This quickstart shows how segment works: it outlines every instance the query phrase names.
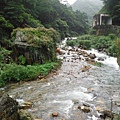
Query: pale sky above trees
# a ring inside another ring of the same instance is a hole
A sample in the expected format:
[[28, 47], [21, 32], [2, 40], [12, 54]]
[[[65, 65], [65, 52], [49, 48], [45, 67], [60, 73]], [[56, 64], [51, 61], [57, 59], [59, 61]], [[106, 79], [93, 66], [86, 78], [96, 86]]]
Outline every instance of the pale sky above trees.
[[73, 4], [76, 0], [67, 0], [69, 4]]

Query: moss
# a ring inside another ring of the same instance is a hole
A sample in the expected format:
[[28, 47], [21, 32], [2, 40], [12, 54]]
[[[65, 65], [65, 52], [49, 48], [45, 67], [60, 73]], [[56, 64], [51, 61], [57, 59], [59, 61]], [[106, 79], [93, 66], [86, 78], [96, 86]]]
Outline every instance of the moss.
[[20, 28], [14, 29], [11, 35], [12, 37], [12, 41], [18, 41], [18, 37], [22, 40], [24, 40], [21, 42], [25, 42], [27, 43], [31, 46], [35, 46], [40, 47], [43, 45], [49, 45], [51, 41], [52, 42], [55, 42], [60, 37], [58, 32], [51, 28], [49, 29], [47, 29], [43, 27], [39, 27], [37, 28]]
[[17, 55], [13, 55], [18, 57], [18, 56], [22, 55], [26, 56], [26, 51], [28, 55], [29, 52], [29, 54], [26, 59], [28, 60], [28, 59], [30, 60], [31, 58], [31, 62], [29, 62], [30, 64], [33, 63], [37, 62], [41, 63], [45, 63], [47, 61], [54, 61], [56, 59], [56, 55], [55, 51], [56, 47], [56, 42], [59, 38], [60, 37], [59, 33], [55, 30], [51, 28], [49, 29], [47, 29], [43, 27], [40, 27], [36, 28], [20, 28], [14, 29], [11, 35], [12, 37], [11, 41], [13, 42], [14, 50], [14, 51], [16, 54]]

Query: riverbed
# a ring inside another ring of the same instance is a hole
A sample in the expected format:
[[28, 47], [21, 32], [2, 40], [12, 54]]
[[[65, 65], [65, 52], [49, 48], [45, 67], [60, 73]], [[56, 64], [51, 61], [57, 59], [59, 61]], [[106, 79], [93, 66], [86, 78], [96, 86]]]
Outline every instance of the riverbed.
[[[53, 72], [49, 77], [41, 79], [38, 79], [34, 81], [14, 84], [9, 85], [4, 88], [1, 88], [1, 92], [5, 91], [8, 94], [13, 98], [14, 98], [19, 102], [28, 101], [33, 103], [32, 109], [28, 109], [36, 119], [49, 120], [103, 120], [101, 119], [99, 111], [106, 110], [110, 111], [111, 109], [111, 102], [112, 104], [112, 112], [115, 113], [119, 113], [120, 111], [120, 105], [119, 107], [120, 99], [120, 71], [115, 58], [112, 59], [111, 57], [105, 57], [104, 63], [102, 60], [102, 66], [100, 67], [92, 65], [88, 63], [83, 59], [78, 59], [76, 58], [77, 54], [75, 51], [71, 51], [68, 55], [67, 52], [63, 55], [59, 55], [59, 58], [63, 59], [62, 60], [62, 64], [61, 68], [57, 71]], [[79, 109], [79, 106], [87, 106], [90, 110], [89, 112], [85, 112]], [[85, 66], [89, 66], [89, 69], [83, 72], [82, 73], [82, 68]], [[51, 113], [58, 113], [58, 117], [53, 117]], [[105, 61], [109, 61], [108, 63]]]

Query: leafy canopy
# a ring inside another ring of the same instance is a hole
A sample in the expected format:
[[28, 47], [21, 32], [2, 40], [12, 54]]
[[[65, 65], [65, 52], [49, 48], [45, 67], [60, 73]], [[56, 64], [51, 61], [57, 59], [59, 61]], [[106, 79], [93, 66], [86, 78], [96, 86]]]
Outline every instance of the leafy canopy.
[[[34, 28], [40, 26], [41, 24], [48, 28], [52, 27], [60, 32], [63, 37], [65, 37], [69, 35], [73, 31], [78, 34], [82, 34], [87, 32], [88, 28], [88, 26], [87, 22], [88, 22], [86, 14], [79, 12], [81, 11], [74, 12], [71, 7], [67, 7], [67, 6], [60, 3], [59, 0], [3, 0], [5, 1], [0, 0], [0, 6], [1, 4], [0, 11], [0, 21], [1, 23], [1, 18], [4, 25], [0, 26], [0, 29], [6, 33], [10, 35], [11, 32], [13, 28], [22, 27], [32, 27]], [[4, 36], [4, 34], [2, 33], [0, 33], [1, 34], [0, 36]], [[59, 26], [58, 24], [59, 21]]]

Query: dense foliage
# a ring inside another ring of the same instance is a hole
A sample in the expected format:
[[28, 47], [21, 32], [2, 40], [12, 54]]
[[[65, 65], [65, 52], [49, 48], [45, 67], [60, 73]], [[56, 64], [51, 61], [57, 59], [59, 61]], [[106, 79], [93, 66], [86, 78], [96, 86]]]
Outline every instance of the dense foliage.
[[6, 64], [3, 66], [4, 65], [0, 65], [1, 70], [0, 73], [0, 87], [6, 84], [6, 83], [13, 82], [18, 82], [22, 80], [26, 81], [31, 80], [33, 80], [37, 78], [37, 76], [44, 77], [53, 69], [54, 69], [58, 68], [59, 64], [60, 63], [56, 61], [56, 62], [47, 63], [40, 65], [28, 65], [26, 66], [14, 64]]
[[105, 4], [103, 10], [104, 11], [111, 15], [113, 19], [113, 24], [116, 25], [120, 25], [120, 1], [118, 0], [102, 0], [104, 3]]
[[[38, 27], [36, 28], [20, 28], [14, 29], [11, 35], [11, 39], [13, 48], [13, 51], [11, 56], [13, 56], [12, 58], [17, 62], [15, 63], [30, 64], [39, 63], [41, 64], [46, 62], [47, 61], [52, 61], [56, 60], [56, 43], [57, 41], [60, 37], [59, 33], [55, 30], [53, 28], [47, 29], [44, 27]], [[25, 60], [24, 58], [25, 56]]]
[[77, 46], [83, 49], [89, 49], [93, 48], [103, 52], [106, 52], [108, 55], [113, 56], [117, 56], [118, 50], [116, 42], [117, 40], [116, 36], [114, 34], [110, 34], [107, 36], [100, 36], [88, 35], [84, 35], [79, 37], [75, 40], [71, 40], [67, 41], [67, 45], [71, 46], [74, 47], [72, 46]]
[[81, 11], [77, 11], [77, 13], [74, 12], [71, 7], [68, 8], [67, 6], [60, 3], [59, 0], [16, 0], [0, 0], [0, 6], [1, 4], [0, 11], [0, 42], [2, 43], [1, 39], [3, 38], [3, 37], [8, 39], [10, 36], [10, 34], [13, 29], [13, 28], [22, 27], [37, 27], [42, 24], [43, 25], [48, 28], [52, 27], [57, 30], [61, 33], [62, 37], [68, 36], [68, 35], [73, 33], [80, 34], [86, 33], [88, 28], [87, 19], [86, 15], [85, 14], [80, 12]]

